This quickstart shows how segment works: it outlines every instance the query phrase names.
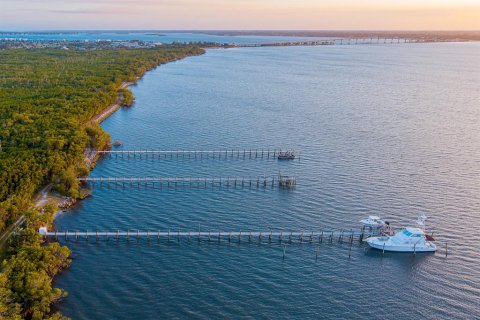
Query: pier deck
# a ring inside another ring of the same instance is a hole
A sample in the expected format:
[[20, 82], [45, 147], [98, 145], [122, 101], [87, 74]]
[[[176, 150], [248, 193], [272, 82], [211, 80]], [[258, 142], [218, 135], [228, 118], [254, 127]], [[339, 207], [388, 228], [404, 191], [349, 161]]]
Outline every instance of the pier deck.
[[78, 182], [89, 183], [110, 186], [138, 186], [142, 185], [146, 186], [159, 187], [193, 187], [201, 188], [212, 187], [276, 187], [293, 188], [296, 184], [296, 178], [293, 176], [259, 176], [255, 177], [90, 177], [78, 178]]
[[356, 238], [361, 242], [365, 237], [379, 235], [379, 231], [368, 231], [364, 229], [359, 230], [310, 231], [297, 232], [285, 231], [268, 231], [264, 232], [256, 231], [169, 231], [141, 231], [137, 230], [117, 231], [68, 231], [50, 231], [40, 230], [40, 234], [45, 237], [52, 237], [56, 239], [62, 238], [66, 240], [73, 239], [77, 241], [80, 239], [88, 240], [90, 237], [97, 240], [121, 239], [134, 239], [147, 238], [148, 240], [156, 238], [157, 240], [164, 239], [169, 241], [178, 240], [218, 241], [224, 240], [242, 242], [240, 241], [258, 241], [267, 240], [269, 241], [309, 243], [314, 242], [328, 242], [333, 243], [334, 239], [340, 242], [351, 242]]
[[206, 150], [178, 150], [140, 149], [126, 150], [122, 149], [120, 150], [108, 150], [94, 151], [95, 153], [113, 158], [130, 159], [141, 158], [166, 159], [226, 159], [224, 160], [233, 159], [237, 160], [256, 159], [267, 159], [276, 160], [279, 154], [283, 152], [298, 153], [297, 159], [300, 159], [300, 153], [293, 150], [285, 149], [242, 149]]

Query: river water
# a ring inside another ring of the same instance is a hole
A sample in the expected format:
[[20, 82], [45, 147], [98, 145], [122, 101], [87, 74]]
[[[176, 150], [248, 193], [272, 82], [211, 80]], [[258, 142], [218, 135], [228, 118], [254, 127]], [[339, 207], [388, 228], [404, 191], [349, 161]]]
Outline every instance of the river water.
[[[136, 97], [135, 106], [117, 111], [102, 124], [103, 128], [125, 144], [124, 148], [187, 149], [194, 150], [217, 149], [293, 148], [302, 151], [301, 161], [190, 159], [103, 159], [92, 172], [92, 176], [146, 176], [211, 177], [276, 175], [280, 172], [297, 176], [296, 190], [244, 188], [182, 188], [172, 189], [96, 187], [92, 196], [56, 219], [58, 230], [203, 230], [274, 230], [295, 231], [358, 227], [360, 218], [377, 213], [397, 227], [412, 225], [421, 212], [428, 216], [428, 227], [435, 232], [440, 250], [435, 254], [390, 254], [369, 250], [364, 244], [354, 243], [349, 259], [349, 244], [289, 244], [285, 249], [277, 243], [196, 241], [166, 242], [139, 240], [67, 242], [73, 253], [73, 265], [56, 280], [56, 285], [67, 290], [70, 295], [58, 305], [64, 314], [75, 319], [146, 319], [169, 318], [221, 319], [230, 318], [303, 319], [368, 317], [373, 319], [428, 318], [442, 319], [479, 318], [480, 272], [479, 236], [480, 222], [480, 71], [478, 43], [454, 43], [450, 44], [420, 44], [265, 48], [210, 50], [205, 54], [162, 66], [148, 73], [132, 89]], [[444, 245], [447, 240], [449, 249], [446, 258]]]

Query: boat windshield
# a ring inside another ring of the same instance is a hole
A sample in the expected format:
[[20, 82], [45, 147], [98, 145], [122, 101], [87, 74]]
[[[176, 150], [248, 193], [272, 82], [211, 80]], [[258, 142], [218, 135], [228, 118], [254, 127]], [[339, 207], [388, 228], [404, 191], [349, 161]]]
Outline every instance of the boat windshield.
[[402, 233], [407, 236], [410, 237], [420, 237], [423, 235], [419, 234], [414, 234], [409, 231], [406, 228]]

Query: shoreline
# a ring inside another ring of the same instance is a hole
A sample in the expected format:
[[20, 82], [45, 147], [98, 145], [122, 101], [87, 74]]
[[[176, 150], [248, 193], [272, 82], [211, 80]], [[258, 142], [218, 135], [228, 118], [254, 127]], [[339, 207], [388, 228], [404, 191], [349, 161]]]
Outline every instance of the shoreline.
[[[59, 103], [67, 116], [58, 119], [61, 125], [70, 125], [75, 127], [75, 136], [66, 135], [60, 130], [54, 131], [61, 141], [70, 139], [72, 145], [76, 142], [76, 147], [63, 162], [59, 161], [60, 170], [56, 167], [55, 158], [48, 161], [34, 157], [34, 151], [27, 151], [32, 154], [32, 169], [24, 166], [17, 170], [21, 172], [32, 171], [42, 178], [20, 181], [15, 187], [8, 185], [6, 190], [11, 200], [7, 203], [5, 212], [0, 208], [2, 215], [11, 221], [0, 235], [0, 253], [5, 267], [2, 271], [1, 289], [12, 297], [5, 304], [17, 318], [30, 317], [61, 317], [60, 313], [53, 313], [55, 303], [67, 294], [63, 289], [54, 287], [57, 275], [70, 266], [72, 252], [67, 244], [42, 238], [37, 228], [45, 227], [56, 228], [56, 219], [62, 214], [90, 195], [90, 190], [81, 185], [78, 177], [89, 175], [99, 157], [97, 150], [108, 150], [111, 146], [111, 137], [99, 124], [123, 106], [131, 106], [134, 100], [133, 93], [126, 88], [133, 85], [149, 71], [161, 65], [184, 58], [204, 54], [205, 50], [197, 46], [173, 47], [155, 50], [142, 50], [122, 51], [120, 55], [109, 51], [98, 53], [89, 53], [76, 52], [71, 54], [78, 56], [78, 65], [61, 60], [61, 57], [56, 57], [43, 68], [49, 72], [47, 66], [52, 65], [65, 64], [65, 69], [72, 70], [73, 78], [64, 80], [63, 87], [72, 90], [75, 85], [75, 76], [84, 76], [88, 78], [79, 91], [88, 98], [88, 106], [78, 112], [76, 103]], [[40, 60], [44, 56], [51, 56], [48, 51], [34, 52], [22, 51], [21, 59]], [[34, 271], [43, 277], [41, 284], [45, 294], [37, 291], [32, 292], [30, 288], [38, 285], [38, 279], [28, 277]], [[13, 53], [8, 51], [6, 63], [15, 64], [19, 58]], [[66, 145], [55, 145], [53, 155], [57, 156]], [[30, 131], [42, 138], [42, 130], [29, 126]], [[41, 77], [33, 77], [35, 71], [31, 71], [33, 78], [41, 89], [43, 84]], [[114, 62], [118, 70], [108, 68], [103, 60]], [[51, 125], [52, 118], [45, 116], [39, 120]], [[95, 93], [96, 83], [104, 89], [101, 93]], [[91, 56], [99, 58], [93, 63], [88, 60]], [[15, 171], [6, 171], [7, 177], [14, 175]], [[15, 76], [20, 71], [12, 67], [12, 72]], [[15, 279], [20, 277], [25, 280], [20, 283]], [[49, 111], [48, 103], [41, 100]], [[17, 160], [12, 156], [8, 160], [13, 161]], [[31, 254], [33, 247], [35, 254]], [[26, 270], [23, 265], [29, 266]]]
[[[117, 111], [122, 107], [122, 102], [119, 97], [116, 102], [110, 105], [104, 109], [99, 113], [93, 116], [87, 123], [99, 125], [104, 121], [110, 116]], [[86, 148], [84, 151], [84, 163], [88, 166], [89, 172], [95, 167], [97, 161], [99, 156], [97, 150]], [[91, 192], [87, 192], [86, 196], [82, 198], [68, 198], [70, 202], [68, 206], [64, 207], [57, 206], [58, 210], [54, 214], [53, 219], [54, 223], [58, 216], [67, 212], [67, 210], [71, 209], [77, 205], [81, 201], [90, 196], [91, 196]], [[127, 88], [138, 83], [138, 80], [141, 80], [146, 73], [153, 70], [157, 68], [163, 64], [159, 64], [153, 68], [146, 70], [142, 76], [137, 77], [135, 81], [124, 81], [118, 86], [117, 91]], [[186, 57], [173, 59], [164, 64], [166, 64], [184, 59], [196, 55], [187, 55]], [[103, 147], [102, 151], [106, 149], [111, 146], [110, 145]], [[35, 196], [37, 197], [41, 196], [41, 192]], [[55, 225], [51, 226], [56, 229]]]
[[[98, 125], [100, 124], [110, 116], [122, 107], [122, 102], [119, 96], [116, 102], [110, 105], [97, 114], [92, 117], [87, 123]], [[54, 213], [53, 220], [54, 222], [59, 215], [76, 206], [81, 201], [90, 196], [91, 196], [91, 192], [87, 192], [85, 197], [74, 199], [76, 198], [67, 198], [68, 202], [68, 205], [64, 207], [60, 207], [60, 202], [57, 202], [57, 206], [58, 210]], [[98, 150], [87, 148], [84, 151], [84, 163], [88, 166], [89, 172], [94, 168], [98, 159]], [[162, 64], [160, 64], [150, 69], [145, 71], [142, 76], [136, 77], [135, 81], [124, 81], [118, 86], [117, 91], [127, 88], [138, 83], [138, 80], [142, 79], [146, 73], [157, 68]], [[163, 64], [165, 64], [185, 59], [197, 55], [188, 55], [182, 58], [175, 58]], [[45, 187], [34, 197], [36, 198], [40, 197]], [[107, 149], [111, 145], [107, 145], [102, 150]], [[201, 54], [200, 55], [205, 54], [205, 51]], [[55, 225], [51, 226], [55, 229]]]
[[[117, 99], [117, 101], [109, 106], [93, 117], [90, 121], [92, 123], [99, 124], [102, 122], [112, 114], [118, 110], [122, 105], [121, 101]], [[121, 85], [119, 86], [117, 90], [126, 89], [131, 86], [136, 84], [137, 82], [135, 81], [123, 81]], [[137, 78], [137, 81], [140, 79], [141, 78]]]

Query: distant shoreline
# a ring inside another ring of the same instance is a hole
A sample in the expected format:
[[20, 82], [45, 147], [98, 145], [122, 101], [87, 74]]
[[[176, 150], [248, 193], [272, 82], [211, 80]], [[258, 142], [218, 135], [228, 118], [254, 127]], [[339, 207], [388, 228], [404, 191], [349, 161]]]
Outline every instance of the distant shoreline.
[[396, 38], [407, 38], [417, 40], [455, 41], [480, 41], [480, 31], [396, 31], [366, 30], [362, 31], [356, 30], [320, 30], [316, 31], [312, 30], [261, 30], [257, 31], [251, 30], [228, 30], [224, 31], [220, 30], [216, 31], [212, 30], [206, 31], [190, 31], [193, 33], [200, 33], [221, 36], [267, 36], [310, 37], [325, 37], [327, 38], [336, 37], [348, 39], [372, 38], [383, 38], [387, 37]]
[[91, 34], [102, 33], [112, 33], [116, 34], [135, 33], [145, 33], [150, 35], [165, 36], [165, 33], [184, 33], [203, 34], [221, 36], [260, 36], [315, 37], [334, 37], [347, 38], [396, 37], [423, 40], [427, 39], [441, 41], [480, 41], [480, 30], [382, 30], [60, 30], [56, 31], [52, 30], [38, 31], [14, 31], [0, 30], [0, 34], [70, 34], [87, 33]]

